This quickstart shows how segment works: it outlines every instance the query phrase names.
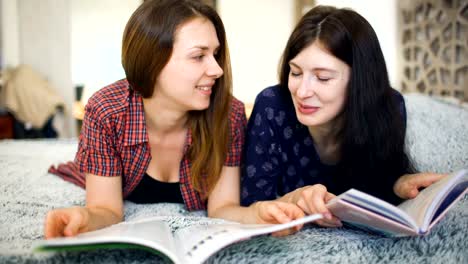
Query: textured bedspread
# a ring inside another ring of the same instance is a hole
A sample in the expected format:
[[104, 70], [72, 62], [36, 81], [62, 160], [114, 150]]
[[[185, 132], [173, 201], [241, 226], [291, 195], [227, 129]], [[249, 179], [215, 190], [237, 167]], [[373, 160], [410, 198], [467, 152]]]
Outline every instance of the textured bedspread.
[[[156, 255], [138, 250], [100, 250], [85, 252], [73, 252], [53, 254], [39, 254], [31, 252], [31, 246], [37, 239], [42, 239], [44, 218], [47, 211], [53, 208], [84, 204], [84, 190], [47, 173], [50, 164], [71, 160], [76, 150], [76, 140], [0, 141], [0, 263], [151, 263], [165, 261]], [[310, 225], [294, 235], [282, 238], [266, 237], [259, 237], [233, 245], [221, 251], [210, 259], [208, 263], [394, 263], [468, 263], [468, 200], [465, 196], [427, 236], [404, 238], [385, 238], [350, 228], [328, 229]], [[468, 165], [468, 110], [417, 95], [406, 96], [408, 116], [408, 136], [407, 145], [412, 156], [419, 169], [441, 172], [448, 172]], [[203, 223], [221, 222], [221, 220], [207, 218], [204, 212], [187, 212], [181, 205], [171, 204], [139, 205], [127, 202], [125, 206], [125, 216], [127, 220], [156, 215], [166, 216], [172, 228], [194, 224]]]

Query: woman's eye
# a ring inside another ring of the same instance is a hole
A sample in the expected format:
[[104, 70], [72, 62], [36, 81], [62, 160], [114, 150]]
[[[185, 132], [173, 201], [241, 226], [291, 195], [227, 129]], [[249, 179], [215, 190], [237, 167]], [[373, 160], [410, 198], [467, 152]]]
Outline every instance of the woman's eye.
[[291, 76], [296, 77], [300, 76], [302, 74], [298, 72], [295, 72], [291, 71], [290, 74]]
[[325, 77], [321, 77], [317, 76], [317, 79], [322, 82], [326, 82], [330, 80], [332, 78]]
[[202, 60], [204, 57], [204, 55], [197, 55], [199, 56], [195, 56], [194, 59], [197, 60]]

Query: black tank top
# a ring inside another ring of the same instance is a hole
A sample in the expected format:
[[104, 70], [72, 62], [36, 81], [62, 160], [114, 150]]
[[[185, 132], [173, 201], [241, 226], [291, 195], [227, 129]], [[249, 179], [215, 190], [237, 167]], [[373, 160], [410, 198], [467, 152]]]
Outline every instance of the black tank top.
[[180, 189], [180, 182], [162, 182], [150, 177], [146, 172], [141, 181], [127, 198], [127, 200], [137, 203], [143, 204], [168, 202], [169, 203], [184, 203]]

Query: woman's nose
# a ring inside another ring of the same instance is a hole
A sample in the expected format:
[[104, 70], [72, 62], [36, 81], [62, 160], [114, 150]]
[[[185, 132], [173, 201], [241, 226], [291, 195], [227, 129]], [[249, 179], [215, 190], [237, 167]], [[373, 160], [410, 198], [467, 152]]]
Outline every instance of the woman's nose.
[[208, 76], [212, 76], [215, 78], [220, 78], [223, 74], [224, 73], [222, 68], [220, 66], [217, 61], [213, 56], [210, 61], [208, 66], [207, 73]]
[[314, 95], [314, 92], [313, 85], [310, 79], [305, 76], [301, 81], [301, 82], [296, 93], [298, 97], [303, 98], [305, 98], [310, 97]]

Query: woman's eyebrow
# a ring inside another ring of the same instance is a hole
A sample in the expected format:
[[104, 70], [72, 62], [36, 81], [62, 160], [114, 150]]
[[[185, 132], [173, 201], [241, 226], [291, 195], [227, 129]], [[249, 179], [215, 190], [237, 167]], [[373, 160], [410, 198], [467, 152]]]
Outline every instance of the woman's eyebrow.
[[[310, 70], [317, 71], [326, 71], [332, 73], [337, 73], [338, 71], [328, 68], [324, 67], [315, 67]], [[294, 67], [297, 68], [302, 69], [302, 67], [301, 67], [292, 61], [291, 62], [290, 60], [289, 65]]]
[[[196, 45], [194, 46], [189, 48], [189, 50], [196, 49], [200, 49], [204, 51], [206, 50], [210, 50], [210, 47], [209, 46], [201, 45]], [[220, 49], [219, 48], [219, 46], [217, 46], [213, 49], [216, 50]]]

